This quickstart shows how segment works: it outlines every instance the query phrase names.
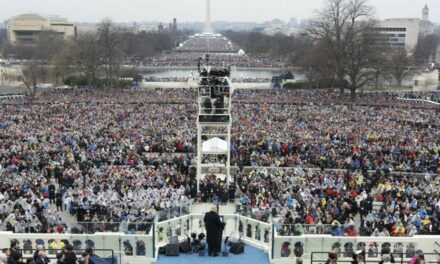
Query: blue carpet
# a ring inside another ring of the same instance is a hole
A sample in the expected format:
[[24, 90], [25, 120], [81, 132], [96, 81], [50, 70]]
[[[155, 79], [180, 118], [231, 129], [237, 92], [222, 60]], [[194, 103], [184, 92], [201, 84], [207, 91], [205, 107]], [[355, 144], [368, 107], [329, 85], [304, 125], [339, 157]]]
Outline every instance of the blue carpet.
[[239, 264], [249, 263], [256, 264], [269, 264], [268, 255], [264, 251], [254, 248], [250, 246], [246, 245], [244, 254], [236, 255], [229, 253], [228, 257], [219, 256], [217, 257], [210, 257], [206, 254], [203, 258], [194, 253], [190, 255], [180, 253], [180, 255], [175, 257], [160, 255], [156, 264], [194, 264], [199, 263], [220, 264], [218, 263]]

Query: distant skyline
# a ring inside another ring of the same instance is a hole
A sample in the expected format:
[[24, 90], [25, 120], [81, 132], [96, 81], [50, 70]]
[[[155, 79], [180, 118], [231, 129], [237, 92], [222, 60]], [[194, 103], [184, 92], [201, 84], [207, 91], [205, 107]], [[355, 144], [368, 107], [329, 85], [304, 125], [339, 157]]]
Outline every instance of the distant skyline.
[[[179, 22], [202, 22], [205, 18], [205, 0], [128, 0], [124, 1], [116, 0], [0, 0], [0, 21], [6, 20], [16, 15], [27, 13], [54, 14], [65, 18], [73, 22], [98, 22], [105, 18], [109, 18], [116, 22], [151, 21], [169, 22], [176, 16]], [[316, 10], [323, 6], [326, 0], [212, 0], [212, 21], [244, 22], [255, 22], [260, 23], [278, 18], [287, 22], [292, 16], [298, 19], [308, 19], [314, 16]], [[377, 19], [395, 18], [421, 18], [422, 8], [427, 3], [430, 9], [430, 21], [435, 22], [440, 22], [440, 0], [369, 0], [369, 4], [375, 8]]]

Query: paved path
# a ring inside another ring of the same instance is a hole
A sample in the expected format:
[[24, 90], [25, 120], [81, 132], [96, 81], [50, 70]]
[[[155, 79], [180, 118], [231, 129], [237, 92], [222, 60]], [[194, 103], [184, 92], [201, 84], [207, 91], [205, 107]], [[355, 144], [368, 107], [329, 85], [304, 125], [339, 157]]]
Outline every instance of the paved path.
[[[69, 234], [73, 227], [76, 227], [81, 230], [81, 226], [77, 223], [77, 221], [76, 217], [71, 215], [68, 211], [64, 210], [64, 203], [63, 206], [63, 211], [58, 211], [57, 213], [57, 209], [55, 204], [53, 204], [49, 206], [50, 211], [53, 213], [57, 214], [62, 218], [63, 222], [67, 225], [69, 229]], [[59, 188], [59, 184], [54, 181], [56, 180], [52, 179], [53, 182], [56, 188], [56, 192], [58, 192]]]

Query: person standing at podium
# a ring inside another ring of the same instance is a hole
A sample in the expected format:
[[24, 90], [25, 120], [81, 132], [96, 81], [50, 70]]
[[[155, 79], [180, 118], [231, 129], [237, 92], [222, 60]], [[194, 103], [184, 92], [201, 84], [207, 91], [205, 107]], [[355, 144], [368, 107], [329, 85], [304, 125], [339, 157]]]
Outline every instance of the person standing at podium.
[[222, 234], [225, 224], [221, 221], [220, 217], [217, 212], [217, 206], [212, 206], [211, 211], [205, 214], [204, 221], [207, 235], [208, 253], [209, 256], [214, 256], [214, 257], [218, 256], [221, 251], [221, 244]]

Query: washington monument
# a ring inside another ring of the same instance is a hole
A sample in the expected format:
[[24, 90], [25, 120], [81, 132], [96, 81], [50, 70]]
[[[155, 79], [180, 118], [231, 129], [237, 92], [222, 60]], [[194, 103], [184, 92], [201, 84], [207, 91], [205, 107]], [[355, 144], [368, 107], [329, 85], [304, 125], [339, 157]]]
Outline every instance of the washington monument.
[[206, 20], [205, 24], [204, 33], [213, 33], [214, 31], [212, 27], [211, 20], [211, 0], [207, 0], [206, 13]]

